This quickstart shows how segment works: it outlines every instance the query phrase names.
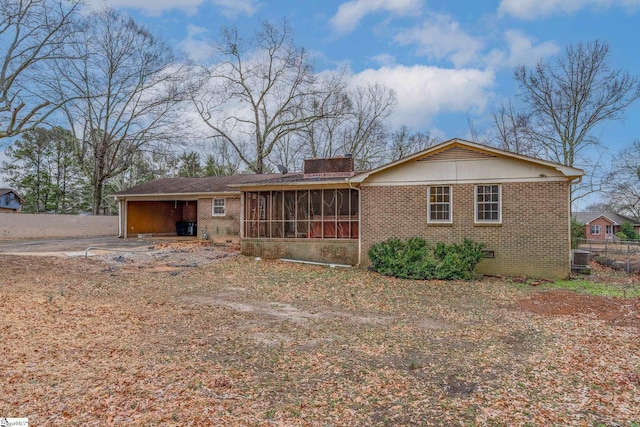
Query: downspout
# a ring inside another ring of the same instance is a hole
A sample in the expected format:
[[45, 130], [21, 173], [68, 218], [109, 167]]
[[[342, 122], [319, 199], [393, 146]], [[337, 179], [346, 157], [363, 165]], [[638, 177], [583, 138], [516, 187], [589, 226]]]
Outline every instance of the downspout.
[[362, 231], [362, 222], [361, 215], [362, 211], [361, 206], [361, 193], [359, 188], [353, 187], [351, 182], [349, 178], [345, 178], [349, 186], [349, 188], [358, 191], [358, 262], [356, 267], [360, 267], [362, 260], [362, 243], [361, 239]]

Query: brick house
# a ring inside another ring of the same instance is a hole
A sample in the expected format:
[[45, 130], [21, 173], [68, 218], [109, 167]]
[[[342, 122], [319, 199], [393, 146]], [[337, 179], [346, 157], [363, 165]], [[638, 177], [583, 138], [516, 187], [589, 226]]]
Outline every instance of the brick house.
[[348, 168], [324, 174], [292, 174], [267, 181], [253, 182], [233, 186], [242, 190], [241, 245], [243, 253], [262, 257], [289, 258], [368, 266], [367, 252], [372, 244], [394, 237], [404, 238], [418, 236], [433, 242], [459, 242], [466, 238], [485, 243], [488, 256], [477, 266], [480, 273], [498, 275], [524, 275], [537, 277], [566, 278], [570, 272], [570, 184], [584, 174], [581, 170], [457, 139], [453, 139], [397, 161], [367, 172], [356, 172]]
[[616, 233], [621, 232], [621, 227], [624, 223], [628, 222], [634, 227], [636, 234], [640, 234], [640, 223], [638, 220], [611, 212], [578, 212], [573, 214], [574, 218], [579, 222], [585, 224], [585, 238], [588, 240], [614, 240]]
[[240, 231], [240, 191], [228, 185], [254, 180], [269, 179], [277, 174], [256, 175], [246, 174], [244, 175], [198, 178], [170, 178], [154, 180], [113, 194], [119, 205], [119, 237], [127, 238], [143, 234], [151, 234], [161, 236], [184, 235], [201, 237], [205, 235], [209, 240], [224, 242], [231, 239], [237, 242]]
[[[494, 275], [521, 275], [550, 278], [567, 278], [570, 272], [570, 184], [584, 175], [581, 170], [458, 139], [453, 139], [370, 171], [354, 171], [351, 157], [306, 160], [303, 172], [243, 177], [241, 182], [233, 182], [238, 177], [228, 177], [224, 185], [218, 182], [222, 178], [199, 178], [217, 182], [215, 191], [204, 194], [192, 189], [191, 197], [196, 201], [195, 216], [200, 230], [204, 223], [209, 233], [220, 228], [213, 212], [217, 199], [225, 198], [225, 206], [234, 206], [227, 222], [237, 224], [238, 237], [243, 254], [267, 258], [283, 258], [367, 267], [369, 263], [367, 252], [371, 245], [392, 237], [404, 238], [418, 236], [432, 242], [459, 242], [467, 238], [486, 244], [487, 256], [476, 268], [480, 273]], [[142, 194], [135, 196], [120, 192], [120, 210], [122, 219], [132, 212], [130, 203], [137, 203]], [[153, 185], [161, 192], [162, 182]], [[177, 194], [164, 194], [169, 200]], [[143, 196], [153, 198], [153, 193]]]

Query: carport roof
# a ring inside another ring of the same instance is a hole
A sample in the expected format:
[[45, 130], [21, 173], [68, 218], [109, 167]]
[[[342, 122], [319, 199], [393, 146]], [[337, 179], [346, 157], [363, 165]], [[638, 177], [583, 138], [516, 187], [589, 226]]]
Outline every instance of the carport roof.
[[281, 175], [279, 174], [239, 174], [241, 175], [210, 177], [192, 178], [166, 178], [153, 180], [113, 194], [114, 198], [123, 198], [129, 196], [158, 195], [208, 194], [213, 193], [240, 193], [240, 189], [229, 187], [233, 184], [240, 184], [272, 179]]

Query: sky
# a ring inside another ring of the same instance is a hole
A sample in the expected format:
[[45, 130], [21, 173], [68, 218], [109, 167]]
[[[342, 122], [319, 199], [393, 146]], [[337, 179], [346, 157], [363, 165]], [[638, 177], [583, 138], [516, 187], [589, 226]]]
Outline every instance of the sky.
[[[251, 35], [262, 19], [280, 23], [285, 18], [294, 30], [295, 43], [308, 50], [318, 71], [347, 67], [353, 84], [380, 83], [395, 90], [399, 103], [389, 123], [393, 126], [406, 125], [415, 131], [427, 132], [441, 140], [457, 137], [470, 138], [469, 123], [480, 130], [491, 126], [491, 114], [510, 98], [517, 99], [517, 88], [513, 75], [514, 68], [519, 65], [534, 66], [538, 60], [553, 61], [568, 45], [598, 39], [610, 44], [610, 65], [640, 76], [640, 0], [484, 0], [480, 1], [390, 0], [311, 1], [287, 0], [93, 0], [127, 13], [162, 37], [181, 54], [197, 61], [205, 56], [210, 42], [218, 39], [222, 27], [237, 27], [241, 34]], [[608, 123], [597, 130], [602, 141], [614, 153], [640, 138], [640, 106], [639, 102], [627, 111], [625, 122]]]
[[[471, 139], [469, 123], [481, 131], [491, 126], [491, 114], [510, 99], [517, 100], [517, 86], [513, 77], [514, 67], [521, 65], [532, 67], [540, 60], [553, 61], [569, 45], [599, 39], [610, 45], [610, 66], [640, 76], [640, 0], [349, 0], [92, 0], [94, 4], [109, 6], [129, 15], [169, 43], [182, 56], [197, 61], [206, 57], [207, 49], [225, 27], [237, 27], [240, 33], [249, 36], [256, 30], [261, 19], [279, 23], [285, 18], [294, 31], [295, 43], [308, 51], [318, 71], [330, 71], [346, 67], [352, 84], [380, 83], [396, 91], [398, 103], [389, 123], [392, 127], [406, 125], [413, 131], [426, 132], [442, 141], [457, 137]], [[625, 121], [604, 124], [595, 131], [612, 156], [640, 137], [640, 101], [627, 110]]]

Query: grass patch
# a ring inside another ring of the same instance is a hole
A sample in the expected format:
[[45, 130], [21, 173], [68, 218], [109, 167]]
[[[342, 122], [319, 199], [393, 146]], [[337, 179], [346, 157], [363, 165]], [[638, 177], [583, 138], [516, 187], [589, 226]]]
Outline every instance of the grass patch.
[[616, 297], [623, 298], [634, 298], [640, 296], [640, 284], [634, 284], [626, 285], [614, 283], [600, 283], [587, 280], [558, 280], [558, 281], [546, 283], [539, 287], [543, 289], [557, 289], [566, 290], [598, 296]]

